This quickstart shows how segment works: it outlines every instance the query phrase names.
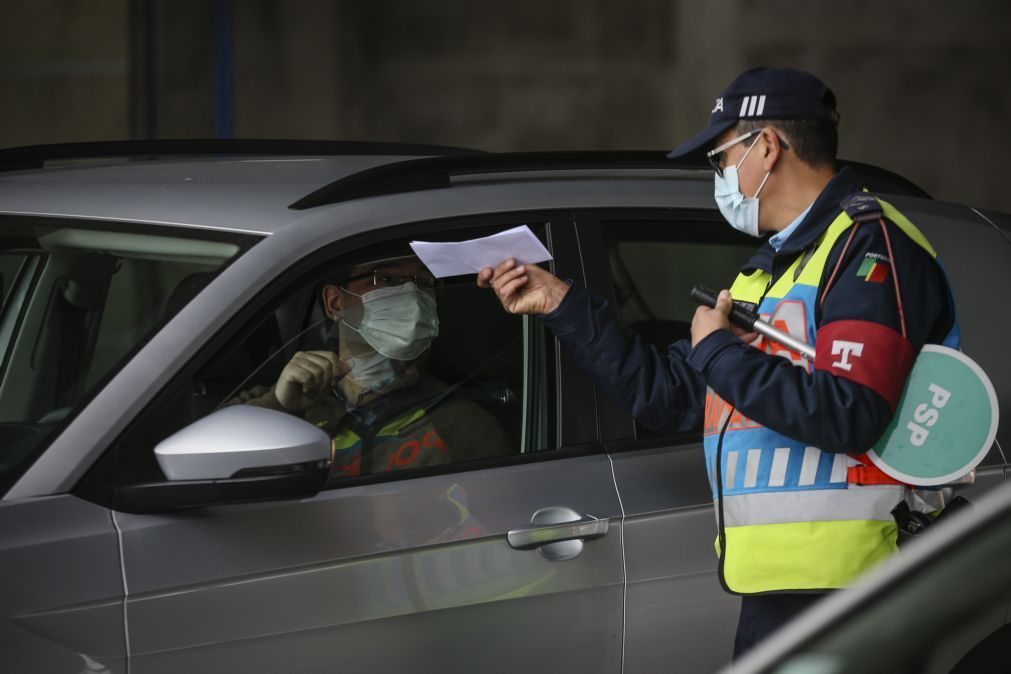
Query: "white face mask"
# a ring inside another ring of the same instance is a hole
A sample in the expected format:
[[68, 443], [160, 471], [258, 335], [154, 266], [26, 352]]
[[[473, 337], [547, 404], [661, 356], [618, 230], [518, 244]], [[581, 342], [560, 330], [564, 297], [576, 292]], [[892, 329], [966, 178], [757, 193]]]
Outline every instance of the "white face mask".
[[379, 354], [395, 360], [413, 360], [425, 352], [438, 334], [438, 319], [435, 299], [429, 294], [418, 289], [412, 281], [399, 286], [374, 289], [360, 295], [362, 306], [362, 317], [356, 326], [344, 321], [345, 325], [359, 334], [363, 340]]
[[714, 198], [722, 215], [732, 227], [744, 233], [754, 237], [760, 236], [758, 225], [759, 194], [771, 174], [771, 170], [767, 173], [755, 194], [753, 198], [746, 198], [740, 190], [739, 183], [738, 170], [757, 143], [761, 136], [758, 136], [748, 149], [738, 164], [734, 166], [729, 166], [724, 169], [722, 177], [719, 173], [714, 174]]
[[362, 389], [359, 395], [369, 392], [382, 391], [397, 379], [398, 373], [391, 360], [379, 353], [373, 353], [365, 356], [352, 356], [345, 359], [345, 363], [350, 367], [350, 371], [346, 377]]

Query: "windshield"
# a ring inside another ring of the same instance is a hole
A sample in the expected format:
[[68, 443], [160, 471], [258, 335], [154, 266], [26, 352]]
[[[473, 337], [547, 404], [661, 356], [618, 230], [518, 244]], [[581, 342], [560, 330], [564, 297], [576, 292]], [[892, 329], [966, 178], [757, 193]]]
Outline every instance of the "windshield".
[[90, 224], [62, 220], [0, 217], [0, 295], [3, 299], [0, 329], [0, 494], [4, 493], [47, 445], [51, 438], [157, 330], [213, 279], [227, 263], [257, 240], [253, 237], [162, 227], [115, 224]]

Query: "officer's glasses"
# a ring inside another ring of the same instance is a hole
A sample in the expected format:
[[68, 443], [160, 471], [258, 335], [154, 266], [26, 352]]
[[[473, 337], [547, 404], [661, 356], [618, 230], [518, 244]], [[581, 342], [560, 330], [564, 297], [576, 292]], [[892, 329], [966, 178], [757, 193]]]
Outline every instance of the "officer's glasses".
[[753, 137], [761, 132], [762, 128], [756, 128], [721, 145], [713, 149], [706, 153], [706, 157], [710, 165], [719, 176], [723, 177], [723, 163], [725, 151], [737, 144], [745, 141]]
[[419, 290], [432, 290], [436, 284], [436, 279], [429, 274], [399, 275], [391, 274], [382, 270], [377, 269], [353, 276], [345, 280], [342, 286], [365, 279], [371, 279], [371, 283], [374, 288], [385, 288], [398, 287], [410, 282], [414, 283]]
[[[710, 165], [717, 175], [722, 177], [724, 169], [723, 164], [725, 151], [737, 144], [745, 141], [754, 137], [762, 132], [764, 128], [756, 128], [741, 135], [713, 149], [706, 153], [706, 157]], [[781, 146], [785, 149], [789, 149], [789, 145], [780, 135], [779, 139]]]

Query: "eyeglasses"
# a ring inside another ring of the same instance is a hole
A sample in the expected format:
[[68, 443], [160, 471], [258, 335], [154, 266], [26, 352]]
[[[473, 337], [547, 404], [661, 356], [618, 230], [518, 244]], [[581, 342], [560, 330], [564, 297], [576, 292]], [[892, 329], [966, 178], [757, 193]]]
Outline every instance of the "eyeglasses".
[[432, 290], [437, 284], [437, 280], [429, 275], [412, 275], [408, 276], [400, 275], [393, 275], [377, 269], [366, 273], [360, 274], [348, 278], [340, 285], [345, 286], [350, 282], [366, 279], [371, 279], [373, 287], [378, 288], [383, 288], [398, 287], [412, 281], [419, 290]]
[[[764, 128], [755, 128], [707, 152], [706, 157], [710, 165], [719, 176], [723, 177], [723, 155], [728, 149], [736, 144], [743, 142], [761, 133]], [[789, 149], [789, 144], [779, 135], [780, 143], [784, 149]]]
[[753, 137], [761, 132], [762, 128], [756, 128], [721, 145], [707, 152], [706, 157], [710, 165], [717, 174], [722, 177], [723, 173], [723, 155], [725, 151], [735, 145]]

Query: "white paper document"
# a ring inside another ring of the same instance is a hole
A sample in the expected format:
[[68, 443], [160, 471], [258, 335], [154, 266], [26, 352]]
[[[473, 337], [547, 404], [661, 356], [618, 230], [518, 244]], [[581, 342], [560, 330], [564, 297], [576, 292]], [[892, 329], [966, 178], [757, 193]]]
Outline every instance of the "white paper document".
[[495, 267], [508, 258], [515, 258], [519, 264], [532, 264], [552, 259], [549, 252], [525, 224], [487, 237], [458, 242], [434, 242], [412, 241], [409, 245], [433, 275], [438, 278], [475, 273], [486, 267]]

